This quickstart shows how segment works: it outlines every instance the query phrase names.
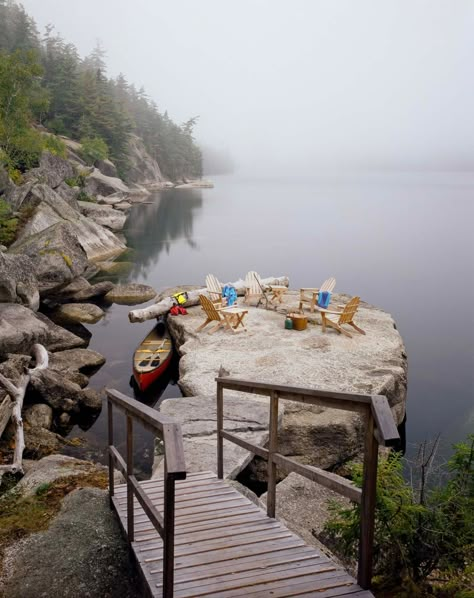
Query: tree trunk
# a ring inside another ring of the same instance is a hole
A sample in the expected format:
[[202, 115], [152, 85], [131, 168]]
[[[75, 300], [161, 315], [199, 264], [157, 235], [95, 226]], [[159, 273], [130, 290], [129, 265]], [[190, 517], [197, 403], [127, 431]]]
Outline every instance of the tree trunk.
[[[168, 297], [155, 304], [143, 309], [133, 310], [129, 312], [129, 319], [131, 323], [143, 322], [158, 317], [167, 313], [172, 308], [175, 303], [171, 297]], [[199, 304], [199, 295], [204, 295], [208, 296], [207, 288], [203, 288], [187, 292], [188, 299], [183, 307], [190, 307]], [[288, 286], [289, 282], [287, 277], [272, 277], [261, 280], [262, 285], [277, 285]], [[238, 295], [245, 295], [245, 281], [241, 279], [230, 284], [236, 289]]]
[[[12, 465], [0, 466], [0, 472], [4, 472], [8, 471], [14, 473], [20, 472], [23, 473], [22, 460], [25, 446], [22, 413], [23, 404], [26, 391], [31, 378], [37, 371], [47, 369], [49, 361], [48, 354], [44, 346], [39, 344], [35, 344], [32, 349], [32, 353], [36, 360], [36, 367], [32, 369], [28, 369], [21, 376], [18, 386], [16, 386], [9, 380], [0, 373], [0, 383], [7, 391], [13, 401], [11, 418], [15, 426], [15, 447], [13, 461]], [[1, 429], [0, 436], [3, 431]]]

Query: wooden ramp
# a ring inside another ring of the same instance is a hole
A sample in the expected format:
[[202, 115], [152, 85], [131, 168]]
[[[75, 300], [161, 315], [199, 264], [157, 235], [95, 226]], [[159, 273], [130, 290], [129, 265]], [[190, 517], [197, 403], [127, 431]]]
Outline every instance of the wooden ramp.
[[[348, 596], [352, 598], [367, 598], [373, 596], [371, 592], [361, 589], [353, 578], [338, 565], [312, 547], [308, 546], [297, 536], [215, 475], [209, 472], [188, 473], [186, 480], [176, 481], [175, 526], [174, 598], [207, 597], [266, 597], [315, 596], [319, 597]], [[163, 541], [135, 497], [134, 502], [135, 541], [130, 543], [152, 596], [163, 596]], [[163, 511], [163, 497], [164, 483], [161, 478], [138, 483], [158, 511]], [[116, 486], [112, 500], [125, 532], [127, 531], [127, 484]]]

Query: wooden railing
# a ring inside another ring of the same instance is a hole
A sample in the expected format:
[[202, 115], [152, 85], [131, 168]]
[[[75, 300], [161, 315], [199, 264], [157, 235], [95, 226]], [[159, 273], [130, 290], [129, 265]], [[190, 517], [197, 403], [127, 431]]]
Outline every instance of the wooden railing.
[[[367, 590], [371, 584], [378, 453], [378, 444], [389, 446], [396, 444], [399, 439], [397, 428], [386, 397], [354, 394], [285, 386], [223, 377], [218, 377], [217, 381], [217, 461], [218, 477], [223, 479], [223, 439], [228, 440], [267, 460], [268, 489], [267, 494], [267, 513], [269, 517], [275, 518], [276, 502], [276, 470], [277, 466], [289, 473], [295, 472], [328, 488], [337, 492], [361, 505], [361, 518], [358, 571], [358, 585]], [[290, 400], [307, 404], [358, 412], [366, 418], [362, 490], [349, 481], [339, 476], [315, 467], [301, 464], [283, 455], [278, 452], [278, 416], [280, 399]], [[224, 389], [266, 396], [270, 396], [269, 433], [268, 449], [262, 448], [224, 430]]]
[[[134, 496], [163, 540], [163, 597], [168, 598], [173, 597], [174, 571], [174, 539], [175, 517], [175, 481], [185, 479], [186, 473], [181, 427], [173, 420], [115, 390], [107, 390], [108, 416], [109, 489], [110, 497], [114, 496], [114, 467], [118, 468], [125, 477], [127, 485], [127, 532], [129, 541], [134, 542]], [[133, 474], [133, 423], [135, 419], [144, 427], [159, 435], [164, 444], [164, 487], [163, 516], [155, 507]], [[126, 413], [126, 461], [120, 454], [114, 445], [113, 406]]]

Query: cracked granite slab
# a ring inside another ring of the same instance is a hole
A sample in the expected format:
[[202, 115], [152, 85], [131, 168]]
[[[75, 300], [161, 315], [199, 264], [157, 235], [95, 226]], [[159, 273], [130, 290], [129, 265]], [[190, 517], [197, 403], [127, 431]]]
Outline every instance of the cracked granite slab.
[[[163, 401], [160, 407], [160, 412], [170, 416], [180, 422], [182, 427], [187, 472], [212, 471], [217, 472], [216, 400], [215, 396], [184, 397], [178, 400], [170, 399]], [[237, 435], [241, 438], [263, 447], [268, 439], [268, 427], [269, 417], [268, 402], [256, 399], [250, 395], [242, 398], [224, 399], [224, 429]], [[234, 479], [247, 465], [253, 457], [252, 453], [228, 441], [224, 441], [224, 477]], [[155, 455], [152, 478], [163, 474], [163, 458], [161, 442], [157, 441], [155, 447]], [[280, 424], [283, 416], [283, 406], [279, 411]]]

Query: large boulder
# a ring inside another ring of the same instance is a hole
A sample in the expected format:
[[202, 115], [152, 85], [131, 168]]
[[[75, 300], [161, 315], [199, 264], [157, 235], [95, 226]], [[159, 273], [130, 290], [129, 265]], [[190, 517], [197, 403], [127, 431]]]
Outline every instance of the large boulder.
[[27, 255], [8, 255], [4, 253], [0, 253], [0, 302], [13, 303], [19, 303], [26, 306], [35, 311], [39, 309], [39, 303], [40, 299], [34, 262]]
[[127, 173], [127, 180], [132, 183], [149, 184], [158, 183], [164, 180], [158, 163], [148, 153], [142, 140], [137, 135], [130, 135], [128, 156], [129, 166]]
[[49, 368], [61, 372], [67, 372], [73, 370], [88, 374], [95, 373], [106, 361], [104, 357], [99, 353], [90, 349], [78, 348], [54, 353], [50, 354], [49, 364]]
[[106, 196], [118, 192], [128, 192], [129, 190], [128, 186], [119, 178], [107, 176], [95, 167], [94, 170], [86, 177], [84, 189], [87, 194], [95, 196], [96, 195], [101, 195]]
[[97, 224], [108, 228], [114, 231], [122, 230], [126, 221], [127, 217], [126, 215], [110, 206], [97, 204], [90, 202], [79, 201], [78, 203], [81, 213]]
[[58, 434], [39, 426], [31, 426], [25, 422], [24, 430], [25, 449], [23, 455], [25, 459], [39, 459], [57, 452], [66, 444], [65, 440]]
[[[284, 330], [284, 315], [274, 311], [245, 306], [248, 311], [245, 322], [248, 331], [233, 335], [222, 331], [207, 335], [205, 328], [199, 335], [194, 331], [206, 319], [198, 307], [189, 308], [187, 317], [168, 318], [168, 325], [181, 354], [180, 367], [180, 386], [185, 395], [194, 396], [215, 394], [215, 375], [221, 365], [237, 378], [272, 382], [276, 384], [386, 396], [397, 424], [402, 422], [405, 414], [407, 362], [403, 341], [390, 314], [362, 302], [355, 319], [366, 335], [355, 334], [350, 338], [341, 335], [334, 330], [323, 331], [318, 323], [319, 315], [314, 313], [306, 330], [300, 331]], [[287, 402], [279, 439], [282, 453], [317, 466], [328, 468], [352, 458], [359, 452], [363, 438], [361, 422], [357, 413], [312, 407], [302, 403]], [[288, 311], [298, 309], [299, 293], [289, 290], [285, 295], [281, 308]], [[347, 296], [335, 295], [333, 299], [335, 304], [347, 302]], [[232, 399], [239, 394], [228, 393]]]
[[61, 221], [37, 233], [23, 238], [10, 249], [10, 253], [27, 255], [34, 265], [39, 283], [40, 293], [50, 292], [55, 289], [69, 283], [84, 272], [88, 262], [86, 253], [78, 240], [74, 226], [70, 222]]
[[18, 353], [29, 354], [33, 344], [38, 343], [42, 344], [50, 351], [59, 351], [83, 346], [87, 344], [83, 339], [56, 325], [42, 314], [34, 312], [27, 308], [18, 304], [0, 303], [0, 358], [4, 358], [10, 353]]
[[[81, 277], [60, 291], [59, 300], [76, 301], [81, 302], [96, 298], [102, 297], [114, 288], [115, 285], [109, 281], [104, 281], [91, 285], [88, 281]], [[57, 294], [55, 299], [58, 299]]]
[[58, 195], [72, 208], [77, 211], [79, 211], [79, 206], [77, 201], [80, 191], [80, 187], [71, 187], [65, 183], [63, 181], [55, 190]]
[[117, 169], [114, 163], [107, 159], [103, 160], [97, 160], [94, 165], [101, 171], [101, 173], [109, 177], [118, 178], [118, 174]]
[[69, 479], [72, 477], [88, 475], [105, 474], [107, 469], [103, 466], [69, 456], [59, 454], [55, 454], [40, 459], [29, 466], [28, 462], [25, 462], [25, 466], [26, 472], [24, 476], [15, 487], [15, 493], [25, 497], [34, 495], [38, 487], [43, 487], [65, 478]]
[[23, 414], [23, 418], [30, 426], [35, 427], [39, 427], [50, 430], [53, 420], [53, 412], [52, 408], [48, 405], [44, 403], [38, 403], [29, 407], [25, 410]]
[[[46, 531], [30, 535], [6, 550], [6, 558], [10, 565], [5, 582], [5, 595], [9, 598], [93, 598], [141, 598], [144, 594], [140, 582], [129, 561], [129, 550], [115, 515], [110, 507], [108, 493], [104, 490], [86, 487], [73, 491], [64, 499], [60, 513]], [[79, 470], [79, 464], [72, 463], [64, 471]], [[83, 486], [92, 485], [85, 474]], [[43, 484], [51, 483], [45, 475]]]
[[86, 253], [89, 260], [105, 259], [116, 256], [124, 251], [126, 247], [112, 232], [90, 220], [79, 213], [59, 195], [48, 186], [39, 184], [32, 187], [24, 197], [22, 205], [32, 210], [32, 215], [20, 232], [16, 241], [12, 246], [13, 249], [22, 245], [30, 236], [40, 232], [56, 224], [67, 222], [71, 225], [71, 230]]
[[[215, 396], [198, 396], [196, 397], [183, 397], [178, 400], [170, 399], [163, 401], [160, 408], [161, 413], [171, 417], [180, 423], [182, 428], [186, 466], [187, 472], [216, 471], [216, 444], [217, 440], [216, 423], [216, 401]], [[224, 413], [227, 431], [234, 433], [243, 439], [260, 446], [264, 445], [268, 439], [268, 407], [262, 400], [245, 397], [225, 402]], [[233, 479], [244, 469], [253, 456], [246, 450], [228, 441], [224, 445], [224, 474], [226, 478]], [[153, 478], [163, 474], [163, 455], [160, 449], [162, 445], [158, 442], [156, 446], [155, 457], [153, 468]], [[283, 415], [283, 409], [279, 410], [279, 422]]]
[[92, 389], [83, 389], [78, 385], [68, 380], [59, 372], [50, 369], [46, 369], [34, 373], [31, 377], [30, 385], [31, 389], [31, 395], [34, 400], [43, 402], [50, 406], [54, 411], [65, 412], [80, 413], [81, 409], [100, 410], [102, 402], [100, 396]]
[[31, 170], [24, 177], [25, 182], [36, 181], [43, 183], [54, 189], [67, 179], [74, 177], [75, 173], [73, 166], [69, 161], [56, 155], [51, 154], [50, 152], [44, 151], [41, 156], [39, 167]]
[[96, 305], [84, 303], [72, 303], [61, 305], [55, 310], [51, 316], [54, 320], [63, 323], [77, 323], [77, 322], [89, 324], [94, 324], [104, 317], [104, 311]]
[[[321, 544], [317, 538], [331, 516], [330, 505], [336, 503], [346, 508], [350, 505], [350, 501], [336, 492], [322, 486], [296, 473], [292, 473], [276, 486], [277, 517], [281, 521], [308, 544], [321, 548]], [[262, 508], [266, 508], [267, 495], [265, 492], [260, 498]], [[328, 552], [325, 547], [324, 552]]]
[[156, 291], [151, 286], [137, 283], [130, 283], [128, 284], [119, 284], [117, 285], [105, 295], [105, 299], [110, 302], [125, 305], [136, 305], [154, 299], [156, 295]]

